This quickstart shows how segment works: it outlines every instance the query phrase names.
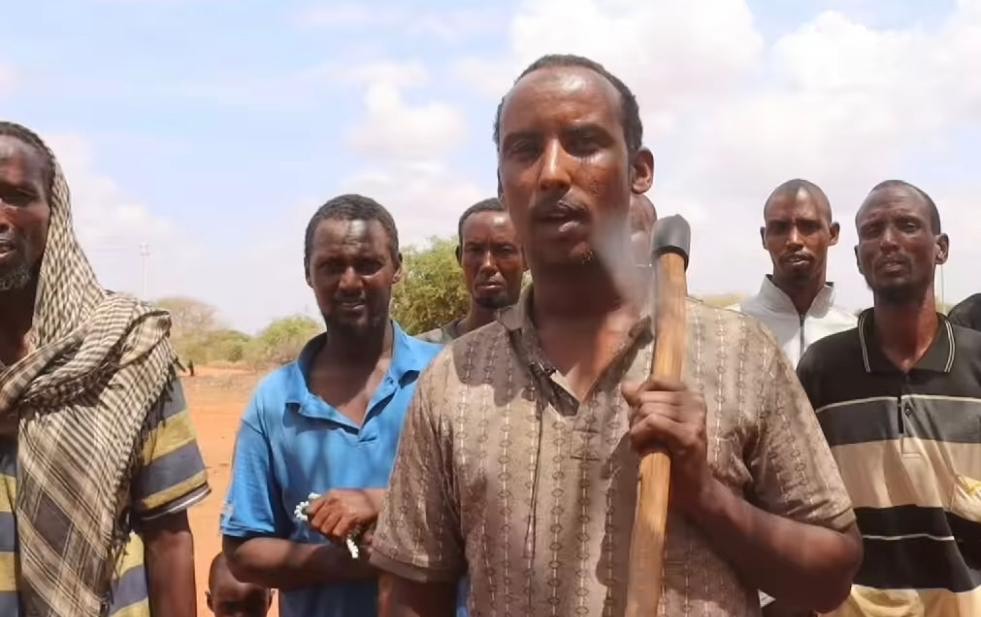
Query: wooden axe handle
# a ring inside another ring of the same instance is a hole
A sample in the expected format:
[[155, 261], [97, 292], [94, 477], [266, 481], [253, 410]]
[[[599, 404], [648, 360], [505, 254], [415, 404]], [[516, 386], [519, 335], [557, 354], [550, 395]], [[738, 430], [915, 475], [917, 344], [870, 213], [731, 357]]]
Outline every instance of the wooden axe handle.
[[[640, 462], [639, 475], [639, 486], [634, 524], [631, 537], [626, 617], [655, 617], [660, 598], [663, 561], [668, 505], [671, 461], [666, 452], [660, 451], [644, 456]], [[685, 274], [686, 260], [681, 254], [669, 252], [657, 257], [655, 324], [656, 344], [650, 375], [656, 379], [680, 380], [684, 366], [687, 346], [687, 321], [686, 308], [687, 288]]]

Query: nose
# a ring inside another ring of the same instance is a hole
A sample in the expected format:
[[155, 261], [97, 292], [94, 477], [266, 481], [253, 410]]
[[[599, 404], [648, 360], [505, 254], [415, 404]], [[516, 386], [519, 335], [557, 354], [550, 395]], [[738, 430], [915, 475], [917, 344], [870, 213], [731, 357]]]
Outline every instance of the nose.
[[544, 192], [558, 191], [564, 193], [570, 186], [571, 178], [567, 168], [566, 154], [559, 140], [553, 139], [546, 144], [542, 157], [542, 164], [539, 179], [539, 189]]
[[361, 288], [361, 278], [358, 274], [353, 266], [350, 266], [345, 269], [340, 278], [339, 285], [340, 290], [348, 291], [355, 291]]
[[496, 267], [494, 258], [492, 250], [489, 249], [483, 252], [480, 268], [481, 271], [495, 271]]
[[796, 226], [792, 226], [788, 235], [787, 244], [796, 247], [801, 247], [802, 245], [801, 235], [799, 231]]
[[895, 248], [898, 246], [897, 237], [897, 230], [891, 225], [886, 225], [880, 238], [880, 248]]

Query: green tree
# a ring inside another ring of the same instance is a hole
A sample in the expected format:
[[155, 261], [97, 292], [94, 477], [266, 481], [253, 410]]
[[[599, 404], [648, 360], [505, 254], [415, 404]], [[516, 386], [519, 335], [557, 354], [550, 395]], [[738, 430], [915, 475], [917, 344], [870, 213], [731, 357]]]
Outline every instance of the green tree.
[[206, 333], [189, 341], [184, 341], [182, 345], [185, 351], [185, 356], [198, 364], [205, 364], [219, 361], [236, 363], [243, 360], [248, 346], [252, 338], [244, 333], [229, 329], [222, 329]]
[[392, 312], [394, 318], [411, 334], [418, 334], [438, 327], [465, 314], [469, 304], [469, 298], [455, 254], [456, 242], [451, 239], [430, 238], [429, 245], [423, 248], [411, 247], [403, 251], [405, 276], [394, 292]]
[[249, 343], [245, 351], [245, 359], [255, 366], [274, 364], [282, 365], [295, 360], [301, 351], [304, 344], [323, 330], [322, 324], [311, 318], [303, 315], [295, 315], [275, 320], [269, 324], [264, 330]]

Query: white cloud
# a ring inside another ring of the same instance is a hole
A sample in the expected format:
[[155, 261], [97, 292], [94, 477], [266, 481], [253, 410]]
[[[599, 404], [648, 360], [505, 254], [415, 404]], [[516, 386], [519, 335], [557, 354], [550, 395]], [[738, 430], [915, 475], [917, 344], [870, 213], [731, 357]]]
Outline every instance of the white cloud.
[[390, 81], [377, 81], [368, 86], [364, 97], [365, 115], [349, 134], [349, 142], [355, 149], [364, 154], [399, 160], [428, 160], [445, 156], [466, 139], [467, 125], [462, 113], [457, 108], [442, 102], [432, 102], [416, 105], [406, 102], [399, 87]]
[[453, 77], [458, 81], [466, 85], [481, 95], [493, 101], [497, 101], [509, 88], [520, 69], [516, 69], [511, 62], [502, 62], [497, 59], [489, 59], [471, 56], [467, 56], [453, 62], [451, 69]]
[[461, 177], [443, 164], [434, 162], [395, 162], [381, 169], [364, 170], [343, 183], [346, 190], [370, 195], [390, 210], [397, 224], [402, 245], [417, 244], [433, 236], [447, 236], [455, 233], [457, 218], [465, 208], [479, 200], [493, 195], [496, 190], [493, 186], [481, 187]]
[[403, 61], [382, 60], [374, 62], [330, 68], [329, 72], [332, 77], [356, 84], [367, 84], [382, 83], [401, 88], [410, 88], [424, 86], [429, 82], [430, 77], [429, 72], [424, 64], [419, 60]]
[[146, 245], [150, 252], [147, 264], [147, 295], [158, 296], [163, 286], [179, 283], [170, 276], [171, 268], [158, 267], [174, 259], [192, 259], [201, 252], [185, 240], [169, 219], [155, 214], [145, 205], [129, 196], [115, 181], [98, 170], [91, 145], [80, 135], [51, 135], [47, 140], [63, 168], [71, 193], [74, 224], [81, 243], [103, 284], [110, 288], [138, 294], [143, 294], [144, 280], [142, 249]]
[[[803, 175], [824, 187], [844, 228], [842, 241], [831, 257], [831, 275], [838, 280], [843, 301], [854, 307], [869, 303], [869, 295], [855, 268], [851, 250], [856, 240], [851, 219], [868, 189], [884, 178], [908, 175], [909, 161], [920, 161], [916, 173], [944, 176], [936, 166], [949, 166], [953, 157], [964, 156], [950, 147], [959, 130], [981, 124], [981, 93], [975, 68], [981, 49], [978, 37], [981, 13], [964, 10], [955, 12], [939, 30], [876, 30], [853, 21], [841, 13], [827, 12], [776, 41], [767, 58], [773, 74], [766, 88], [751, 89], [722, 101], [689, 128], [675, 153], [682, 161], [669, 187], [717, 210], [723, 208], [734, 221], [748, 216], [748, 223], [738, 228], [742, 242], [730, 242], [725, 237], [734, 227], [699, 229], [709, 243], [727, 247], [709, 255], [705, 284], [717, 288], [741, 280], [746, 287], [754, 278], [748, 267], [766, 267], [752, 234], [758, 224], [760, 205], [769, 190], [784, 179]], [[981, 230], [967, 219], [969, 200], [955, 198], [941, 202], [943, 218], [956, 222], [955, 250], [945, 272], [948, 291], [965, 296], [972, 284], [970, 263], [978, 263], [977, 245]], [[922, 187], [938, 194], [948, 187]], [[981, 183], [971, 177], [975, 189], [981, 189]]]
[[298, 14], [294, 20], [301, 27], [333, 30], [370, 29], [376, 35], [382, 31], [394, 31], [418, 39], [434, 39], [445, 43], [456, 44], [472, 41], [476, 37], [501, 29], [507, 21], [501, 13], [493, 7], [467, 7], [463, 8], [447, 7], [431, 10], [420, 7], [409, 7], [398, 3], [378, 4], [332, 3], [328, 5], [310, 7]]
[[523, 68], [542, 55], [549, 53], [576, 53], [598, 60], [632, 87], [647, 111], [658, 115], [662, 127], [673, 127], [672, 116], [694, 102], [703, 101], [732, 87], [757, 66], [763, 47], [762, 38], [754, 28], [752, 15], [745, 3], [738, 0], [710, 0], [694, 3], [661, 1], [630, 3], [619, 0], [527, 0], [519, 7], [510, 27], [511, 50], [501, 59], [464, 58], [456, 64], [455, 73], [490, 97], [499, 98]]
[[[666, 0], [638, 3], [615, 0], [527, 0], [512, 20], [510, 51], [493, 58], [468, 57], [454, 64], [456, 78], [496, 101], [526, 64], [545, 53], [579, 53], [600, 61], [635, 90], [643, 112], [646, 142], [655, 149], [658, 173], [653, 197], [661, 213], [682, 212], [692, 221], [694, 236], [691, 288], [700, 293], [755, 290], [770, 265], [757, 237], [763, 201], [776, 184], [799, 175], [817, 182], [828, 192], [844, 230], [841, 244], [831, 251], [830, 275], [839, 281], [840, 297], [847, 306], [857, 307], [869, 303], [869, 295], [854, 266], [852, 214], [868, 189], [883, 178], [905, 175], [913, 161], [922, 161], [924, 176], [942, 176], [954, 156], [954, 138], [967, 127], [981, 128], [981, 0], [962, 0], [941, 26], [876, 29], [850, 18], [847, 6], [821, 14], [767, 44], [755, 26], [752, 14], [744, 0], [679, 3]], [[977, 284], [967, 263], [980, 263], [981, 229], [970, 218], [967, 196], [981, 189], [981, 182], [971, 176], [941, 205], [944, 217], [956, 222], [955, 251], [945, 273], [948, 293], [964, 295]]]

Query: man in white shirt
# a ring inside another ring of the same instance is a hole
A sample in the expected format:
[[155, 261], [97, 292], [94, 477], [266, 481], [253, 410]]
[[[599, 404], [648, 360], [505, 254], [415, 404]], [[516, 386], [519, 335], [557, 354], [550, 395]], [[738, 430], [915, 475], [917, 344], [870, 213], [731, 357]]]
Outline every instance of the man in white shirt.
[[758, 294], [742, 302], [738, 309], [757, 319], [770, 329], [791, 361], [796, 365], [809, 345], [825, 336], [855, 327], [858, 319], [854, 314], [834, 306], [834, 286], [826, 280], [828, 248], [838, 243], [839, 224], [833, 221], [829, 200], [820, 188], [807, 180], [794, 179], [777, 186], [764, 205], [764, 225], [760, 230], [763, 247], [769, 252], [774, 271], [765, 277]]

